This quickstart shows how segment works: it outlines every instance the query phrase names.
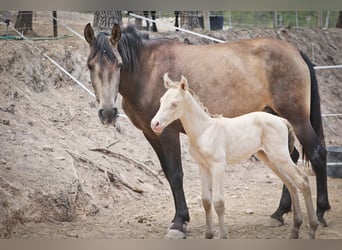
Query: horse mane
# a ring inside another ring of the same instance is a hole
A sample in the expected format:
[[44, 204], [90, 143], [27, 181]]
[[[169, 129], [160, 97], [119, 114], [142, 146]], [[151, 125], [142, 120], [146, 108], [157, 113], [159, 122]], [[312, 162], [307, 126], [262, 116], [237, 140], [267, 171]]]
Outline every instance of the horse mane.
[[122, 32], [122, 34], [118, 44], [118, 50], [122, 58], [123, 64], [123, 68], [128, 71], [132, 73], [136, 71], [138, 64], [141, 49], [143, 46], [143, 39], [149, 39], [149, 37], [147, 33], [143, 33], [139, 32], [139, 34], [136, 29], [131, 25], [125, 28]]
[[140, 54], [141, 50], [144, 46], [143, 42], [147, 40], [152, 42], [171, 41], [175, 41], [174, 39], [168, 38], [150, 38], [148, 33], [137, 30], [132, 24], [122, 30], [121, 37], [118, 44], [118, 50], [122, 58], [123, 64], [123, 69], [127, 70], [131, 73], [135, 73], [138, 67]]
[[92, 49], [88, 58], [88, 62], [94, 58], [98, 53], [99, 55], [99, 60], [101, 67], [105, 67], [109, 63], [115, 63], [116, 61], [116, 57], [107, 38], [107, 33], [103, 32], [100, 32], [96, 37], [96, 38], [92, 46], [93, 49]]

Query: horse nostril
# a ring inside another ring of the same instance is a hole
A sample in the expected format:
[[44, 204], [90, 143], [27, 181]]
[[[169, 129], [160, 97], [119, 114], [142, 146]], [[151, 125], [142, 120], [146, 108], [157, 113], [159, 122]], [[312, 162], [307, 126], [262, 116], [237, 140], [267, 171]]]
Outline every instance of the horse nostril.
[[102, 118], [104, 117], [104, 113], [103, 115], [104, 109], [100, 109], [98, 113], [99, 117]]
[[118, 115], [118, 109], [117, 108], [113, 108], [114, 117], [117, 117]]
[[160, 125], [159, 121], [155, 122], [155, 125], [153, 126], [158, 127]]

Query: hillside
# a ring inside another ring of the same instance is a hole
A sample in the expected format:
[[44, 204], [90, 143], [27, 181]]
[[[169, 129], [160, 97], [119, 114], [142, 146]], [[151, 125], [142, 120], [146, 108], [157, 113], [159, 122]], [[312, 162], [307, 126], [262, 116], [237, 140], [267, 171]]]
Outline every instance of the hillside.
[[[24, 41], [0, 41], [1, 50], [0, 65], [0, 218], [0, 238], [163, 238], [174, 212], [172, 196], [155, 154], [141, 133], [126, 118], [120, 118], [117, 127], [104, 128], [97, 117], [97, 105], [94, 99], [37, 52], [35, 48]], [[281, 191], [281, 182], [264, 166], [252, 159], [226, 169], [226, 196], [227, 200], [226, 217], [230, 238], [288, 238], [292, 214], [287, 215], [285, 226], [271, 228], [267, 225], [270, 215], [278, 204]], [[211, 31], [208, 35], [228, 41], [262, 36], [275, 37], [292, 42], [312, 59], [314, 50], [314, 63], [318, 65], [342, 64], [342, 29], [323, 29], [256, 30]], [[65, 69], [91, 89], [86, 63], [88, 44], [76, 37], [57, 40], [34, 41], [34, 45], [61, 64]], [[189, 228], [189, 238], [204, 238], [204, 215], [200, 203], [200, 186], [197, 167], [187, 151], [187, 138], [182, 135], [185, 192], [191, 217]], [[342, 113], [342, 69], [316, 70], [320, 90], [323, 114]], [[329, 178], [329, 192], [332, 209], [326, 216], [330, 227], [318, 229], [317, 238], [340, 238], [342, 233], [341, 179]], [[324, 117], [324, 127], [327, 145], [342, 145], [342, 117]], [[208, 42], [193, 36], [177, 32], [166, 31], [150, 36], [165, 36], [189, 41], [196, 44]], [[90, 16], [83, 16], [78, 20], [74, 17], [71, 21], [80, 33]], [[310, 179], [314, 193], [315, 179], [311, 175]], [[306, 238], [304, 225], [300, 236]]]

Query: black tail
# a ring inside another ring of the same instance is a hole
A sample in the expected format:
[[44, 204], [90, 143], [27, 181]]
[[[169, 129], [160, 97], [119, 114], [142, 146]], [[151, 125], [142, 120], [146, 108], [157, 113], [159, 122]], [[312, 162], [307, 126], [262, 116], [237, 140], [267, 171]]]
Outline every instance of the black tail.
[[317, 80], [315, 72], [314, 67], [315, 66], [306, 55], [302, 52], [300, 52], [302, 57], [308, 66], [310, 72], [311, 86], [311, 93], [310, 114], [310, 118], [311, 124], [313, 128], [318, 136], [321, 143], [321, 145], [325, 147], [325, 143], [323, 129], [322, 121], [321, 108], [320, 100], [319, 91]]

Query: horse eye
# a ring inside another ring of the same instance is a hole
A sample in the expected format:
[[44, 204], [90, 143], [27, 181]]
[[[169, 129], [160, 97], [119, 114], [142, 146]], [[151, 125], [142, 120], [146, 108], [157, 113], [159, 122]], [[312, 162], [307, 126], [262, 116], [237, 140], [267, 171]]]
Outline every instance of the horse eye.
[[170, 105], [174, 108], [176, 108], [178, 106], [178, 102], [174, 102]]
[[93, 70], [94, 69], [94, 65], [90, 64], [87, 64], [87, 66], [89, 70]]

